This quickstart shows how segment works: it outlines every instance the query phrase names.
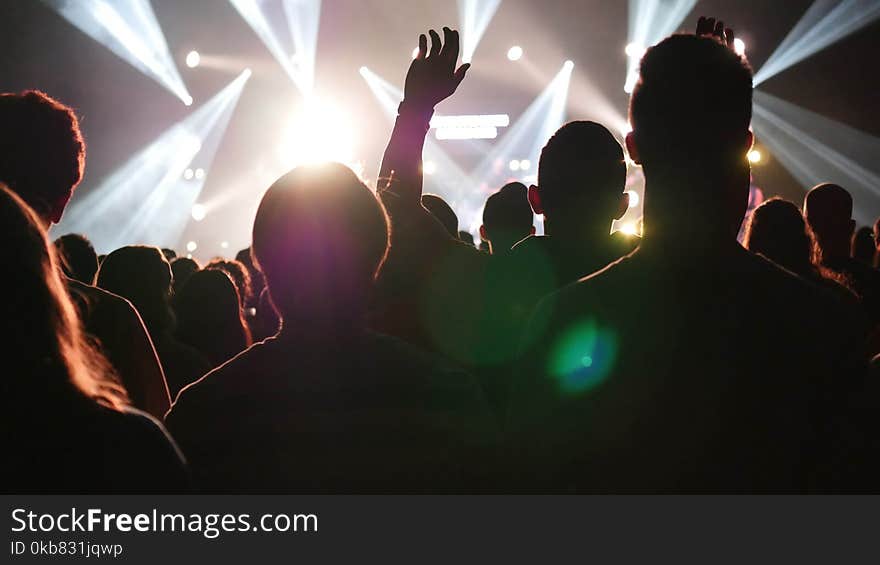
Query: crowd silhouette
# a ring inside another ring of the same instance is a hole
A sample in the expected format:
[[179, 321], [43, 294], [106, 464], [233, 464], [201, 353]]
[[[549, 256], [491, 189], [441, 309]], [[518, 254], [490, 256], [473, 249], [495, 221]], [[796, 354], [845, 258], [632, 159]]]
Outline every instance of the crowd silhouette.
[[[734, 32], [713, 18], [700, 18], [696, 33], [672, 35], [645, 52], [631, 100], [626, 152], [645, 172], [643, 238], [610, 231], [627, 210], [625, 149], [602, 124], [578, 120], [562, 126], [543, 146], [535, 185], [506, 184], [486, 200], [478, 247], [446, 201], [422, 190], [421, 154], [435, 106], [455, 93], [470, 65], [458, 66], [459, 34], [448, 28], [423, 35], [406, 77], [404, 95], [374, 188], [340, 163], [296, 167], [265, 190], [253, 224], [252, 245], [232, 259], [217, 258], [204, 265], [167, 249], [132, 244], [99, 257], [84, 233], [47, 239], [83, 175], [86, 147], [72, 109], [39, 91], [0, 95], [0, 217], [7, 234], [3, 346], [9, 369], [4, 385], [5, 492], [202, 492], [389, 493], [872, 492], [878, 490], [877, 384], [880, 348], [880, 271], [876, 270], [880, 224], [856, 230], [851, 193], [837, 184], [820, 184], [800, 204], [772, 197], [745, 218], [749, 199], [753, 70], [733, 48]], [[532, 213], [544, 216], [544, 235], [536, 236]]]

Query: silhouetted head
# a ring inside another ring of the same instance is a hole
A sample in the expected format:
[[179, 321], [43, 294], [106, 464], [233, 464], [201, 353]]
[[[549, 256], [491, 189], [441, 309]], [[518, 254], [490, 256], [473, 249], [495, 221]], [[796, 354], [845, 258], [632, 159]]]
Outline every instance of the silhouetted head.
[[16, 293], [0, 302], [0, 315], [5, 321], [0, 332], [0, 355], [14, 364], [17, 369], [9, 371], [4, 380], [4, 399], [8, 418], [10, 409], [18, 409], [29, 414], [42, 414], [63, 404], [88, 399], [98, 400], [107, 405], [117, 407], [127, 403], [126, 392], [118, 384], [106, 359], [92, 347], [85, 337], [75, 308], [60, 275], [60, 267], [54, 246], [50, 244], [42, 225], [44, 221], [17, 194], [0, 184], [0, 223], [4, 231], [4, 244], [0, 249], [0, 261], [5, 266], [4, 281]]
[[174, 300], [177, 324], [176, 334], [179, 340], [197, 349], [214, 365], [218, 365], [228, 360], [250, 346], [251, 342], [250, 332], [242, 316], [238, 292], [233, 282], [227, 273], [218, 269], [207, 269], [193, 274], [176, 296]]
[[93, 284], [98, 267], [98, 260], [97, 255], [91, 243], [85, 236], [78, 234], [67, 234], [56, 239], [54, 243], [58, 252], [65, 275], [73, 279], [88, 285]]
[[172, 262], [177, 256], [177, 254], [175, 250], [168, 248], [162, 248], [161, 251], [164, 257], [170, 262]]
[[538, 185], [529, 188], [528, 199], [535, 213], [545, 215], [545, 230], [549, 234], [600, 233], [605, 235], [610, 231], [612, 220], [620, 218], [626, 210], [628, 201], [624, 191], [626, 179], [626, 167], [623, 150], [609, 130], [600, 124], [586, 121], [575, 121], [562, 126], [548, 141], [541, 153], [538, 172]]
[[443, 226], [450, 235], [457, 240], [458, 237], [458, 219], [456, 214], [446, 201], [438, 195], [430, 194], [424, 194], [421, 199], [422, 204]]
[[170, 265], [172, 273], [172, 286], [174, 295], [179, 292], [190, 276], [199, 271], [201, 267], [195, 259], [184, 257], [178, 257], [171, 261]]
[[849, 192], [836, 184], [825, 183], [815, 187], [808, 192], [804, 201], [804, 215], [815, 235], [822, 253], [823, 261], [827, 259], [837, 259], [849, 257], [850, 253], [850, 241], [855, 228], [855, 222], [852, 218], [853, 200]]
[[251, 281], [251, 300], [250, 304], [256, 306], [259, 301], [259, 297], [265, 287], [265, 283], [262, 272], [255, 264], [252, 255], [250, 246], [239, 251], [236, 255], [236, 260], [245, 266], [249, 274]]
[[[253, 232], [253, 253], [266, 279], [273, 303], [284, 321], [284, 327], [304, 333], [317, 329], [338, 330], [363, 321], [372, 287], [386, 256], [389, 242], [389, 227], [385, 209], [372, 191], [349, 169], [340, 164], [298, 167], [275, 182], [264, 195], [256, 215]], [[307, 327], [296, 328], [300, 322]]]
[[27, 91], [20, 94], [0, 94], [0, 180], [21, 197], [41, 218], [44, 226], [58, 222], [75, 188], [82, 178], [85, 159], [85, 145], [76, 116], [69, 107], [39, 91]]
[[235, 285], [238, 292], [242, 307], [249, 303], [252, 297], [252, 291], [251, 280], [249, 272], [245, 265], [236, 260], [214, 259], [206, 265], [205, 269], [220, 270], [227, 274], [232, 280]]
[[872, 228], [866, 227], [862, 227], [853, 234], [851, 245], [851, 257], [867, 265], [873, 266], [876, 249], [874, 241], [874, 236]]
[[645, 208], [649, 233], [674, 232], [719, 236], [732, 239], [736, 236], [748, 205], [750, 172], [746, 155], [753, 141], [749, 127], [752, 111], [752, 72], [747, 60], [714, 39], [692, 35], [674, 35], [648, 50], [640, 65], [640, 78], [631, 97], [629, 112], [632, 130], [626, 139], [631, 158], [643, 166], [646, 179]]
[[513, 182], [504, 186], [497, 192], [489, 196], [483, 209], [483, 223], [480, 229], [480, 234], [482, 239], [490, 242], [490, 248], [493, 253], [497, 253], [508, 250], [516, 243], [535, 232], [533, 221], [533, 213], [528, 201], [527, 189], [523, 183]]
[[463, 242], [473, 247], [475, 246], [474, 241], [474, 237], [469, 231], [459, 230], [458, 235], [458, 239]]
[[780, 198], [773, 198], [764, 202], [753, 211], [748, 221], [743, 244], [750, 251], [761, 254], [781, 266], [795, 273], [805, 274], [813, 270], [815, 247], [812, 234], [796, 204]]
[[172, 277], [170, 265], [157, 247], [143, 246], [127, 246], [116, 250], [107, 255], [99, 269], [96, 281], [98, 287], [128, 299], [138, 311], [154, 340], [164, 331], [170, 328], [173, 321], [169, 304]]

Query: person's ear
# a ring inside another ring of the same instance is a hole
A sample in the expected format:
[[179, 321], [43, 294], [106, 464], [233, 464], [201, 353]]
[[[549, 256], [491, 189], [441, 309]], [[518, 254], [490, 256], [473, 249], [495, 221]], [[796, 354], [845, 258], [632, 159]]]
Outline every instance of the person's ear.
[[630, 198], [630, 194], [627, 192], [623, 192], [620, 197], [618, 208], [617, 212], [614, 218], [616, 220], [620, 220], [626, 213], [629, 208]]
[[536, 228], [533, 224], [530, 229], [530, 235], [535, 235], [536, 233]]
[[625, 138], [625, 142], [626, 148], [631, 160], [637, 164], [642, 165], [637, 145], [635, 139], [634, 132], [630, 131]]
[[486, 225], [481, 225], [479, 229], [479, 232], [481, 240], [484, 241], [488, 242], [489, 240], [485, 226]]
[[530, 185], [528, 191], [528, 200], [534, 213], [538, 215], [544, 214], [544, 209], [541, 200], [539, 187], [536, 185]]

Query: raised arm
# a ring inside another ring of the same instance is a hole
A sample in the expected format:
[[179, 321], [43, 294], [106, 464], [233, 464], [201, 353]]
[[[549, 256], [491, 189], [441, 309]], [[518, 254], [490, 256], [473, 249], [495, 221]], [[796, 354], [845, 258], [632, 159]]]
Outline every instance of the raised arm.
[[428, 39], [425, 34], [420, 35], [418, 54], [411, 64], [405, 81], [404, 99], [400, 106], [391, 138], [385, 152], [377, 185], [380, 193], [391, 191], [401, 205], [419, 205], [422, 189], [421, 159], [425, 140], [434, 108], [438, 103], [452, 95], [464, 78], [470, 64], [465, 64], [456, 68], [459, 52], [459, 35], [457, 31], [443, 27], [444, 38], [442, 42], [438, 33], [430, 29], [431, 47], [428, 52]]

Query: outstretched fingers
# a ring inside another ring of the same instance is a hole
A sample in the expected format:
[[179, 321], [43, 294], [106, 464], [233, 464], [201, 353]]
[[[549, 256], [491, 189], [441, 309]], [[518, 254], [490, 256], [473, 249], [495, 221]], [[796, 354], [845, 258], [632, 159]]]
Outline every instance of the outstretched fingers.
[[429, 33], [431, 40], [431, 47], [429, 57], [435, 57], [439, 55], [442, 46], [440, 36], [435, 30], [431, 29]]

